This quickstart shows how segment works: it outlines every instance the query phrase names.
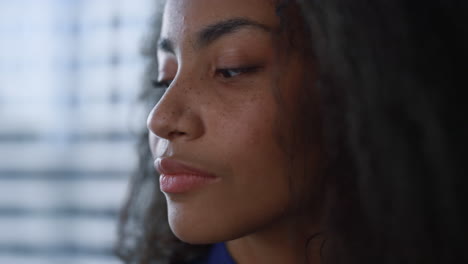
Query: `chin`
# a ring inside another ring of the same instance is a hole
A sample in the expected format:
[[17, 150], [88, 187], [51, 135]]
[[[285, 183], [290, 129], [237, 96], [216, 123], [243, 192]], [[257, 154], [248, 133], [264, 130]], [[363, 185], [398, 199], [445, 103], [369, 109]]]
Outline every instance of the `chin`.
[[[222, 195], [216, 190], [207, 189], [202, 192], [196, 192], [188, 194], [178, 195], [166, 195], [168, 219], [169, 226], [176, 237], [185, 242], [191, 244], [210, 244], [234, 240], [257, 232], [266, 228], [270, 228], [272, 224], [276, 223], [282, 219], [289, 201], [287, 198], [281, 199], [270, 199], [266, 202], [255, 203], [255, 201], [248, 203], [239, 203], [237, 199], [232, 198], [228, 195]], [[286, 193], [278, 197], [287, 197]]]
[[168, 220], [170, 228], [176, 237], [182, 241], [191, 244], [211, 244], [228, 241], [242, 236], [244, 233], [237, 232], [238, 227], [230, 225], [229, 221], [218, 218], [219, 214], [215, 214], [206, 212], [177, 210], [177, 209], [169, 206], [168, 211]]
[[211, 228], [203, 224], [198, 224], [187, 219], [179, 220], [169, 219], [169, 224], [172, 231], [177, 238], [186, 243], [191, 244], [212, 244], [228, 240], [218, 232]]

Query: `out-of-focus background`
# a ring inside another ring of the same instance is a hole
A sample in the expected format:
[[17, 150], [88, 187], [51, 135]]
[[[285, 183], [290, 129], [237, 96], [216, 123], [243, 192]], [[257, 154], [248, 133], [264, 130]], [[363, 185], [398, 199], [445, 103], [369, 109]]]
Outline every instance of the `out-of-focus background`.
[[134, 132], [144, 126], [144, 113], [140, 113], [136, 104], [145, 62], [140, 55], [141, 42], [148, 30], [154, 5], [152, 0], [0, 0], [0, 264], [98, 264], [120, 263], [113, 255], [112, 249], [116, 236], [116, 223], [119, 208], [125, 197], [128, 179], [136, 165], [137, 156], [134, 146], [138, 135]]

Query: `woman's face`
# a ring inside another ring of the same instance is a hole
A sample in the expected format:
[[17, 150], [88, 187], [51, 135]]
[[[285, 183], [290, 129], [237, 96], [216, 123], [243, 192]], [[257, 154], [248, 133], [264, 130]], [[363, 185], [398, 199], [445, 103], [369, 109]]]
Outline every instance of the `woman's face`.
[[158, 52], [159, 80], [170, 84], [164, 95], [151, 112], [148, 119], [151, 147], [161, 174], [161, 187], [167, 199], [169, 224], [176, 236], [189, 243], [210, 243], [238, 238], [271, 227], [285, 219], [292, 208], [290, 181], [299, 173], [291, 169], [289, 156], [285, 154], [283, 143], [279, 141], [291, 132], [287, 120], [280, 121], [280, 114], [295, 108], [295, 100], [303, 77], [301, 69], [303, 65], [300, 54], [279, 52], [281, 41], [279, 32], [280, 21], [276, 14], [274, 1], [264, 0], [168, 0], [165, 8]]

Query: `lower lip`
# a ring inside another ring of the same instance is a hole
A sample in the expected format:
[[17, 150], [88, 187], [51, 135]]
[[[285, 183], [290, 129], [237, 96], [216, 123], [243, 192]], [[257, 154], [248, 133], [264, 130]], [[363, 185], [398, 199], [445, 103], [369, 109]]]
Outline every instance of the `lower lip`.
[[169, 193], [183, 193], [195, 190], [200, 188], [211, 183], [218, 181], [218, 177], [209, 177], [196, 175], [177, 174], [179, 175], [160, 175], [160, 188], [162, 192]]

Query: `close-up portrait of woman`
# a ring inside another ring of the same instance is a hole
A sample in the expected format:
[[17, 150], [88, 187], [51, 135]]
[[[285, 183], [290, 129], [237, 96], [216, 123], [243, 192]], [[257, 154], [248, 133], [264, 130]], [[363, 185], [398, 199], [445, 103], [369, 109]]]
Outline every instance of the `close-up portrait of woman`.
[[139, 168], [131, 180], [126, 202], [121, 212], [117, 253], [124, 262], [130, 264], [253, 264], [298, 263], [302, 264], [439, 263], [468, 263], [468, 220], [464, 202], [468, 191], [463, 139], [468, 133], [463, 109], [466, 104], [457, 91], [466, 86], [468, 51], [467, 1], [448, 1], [285, 0], [158, 0], [150, 35], [144, 42], [144, 55], [149, 59], [140, 100], [148, 107], [147, 131], [142, 132], [139, 148]]

